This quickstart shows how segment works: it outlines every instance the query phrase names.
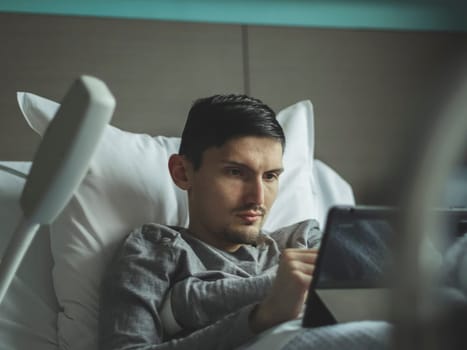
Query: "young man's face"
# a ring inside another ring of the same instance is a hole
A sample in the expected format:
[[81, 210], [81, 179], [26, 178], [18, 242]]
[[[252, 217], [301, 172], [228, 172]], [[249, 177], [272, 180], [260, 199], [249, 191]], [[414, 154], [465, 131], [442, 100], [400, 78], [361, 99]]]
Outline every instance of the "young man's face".
[[266, 217], [277, 195], [278, 189], [278, 178], [283, 170], [282, 161], [283, 152], [281, 143], [274, 138], [247, 136], [232, 139], [219, 148], [213, 147], [206, 150], [203, 154], [201, 165], [199, 169], [195, 171], [191, 168], [187, 172], [190, 183], [188, 190], [190, 217], [189, 230], [195, 235], [210, 244], [226, 251], [235, 251], [243, 244], [254, 244]]

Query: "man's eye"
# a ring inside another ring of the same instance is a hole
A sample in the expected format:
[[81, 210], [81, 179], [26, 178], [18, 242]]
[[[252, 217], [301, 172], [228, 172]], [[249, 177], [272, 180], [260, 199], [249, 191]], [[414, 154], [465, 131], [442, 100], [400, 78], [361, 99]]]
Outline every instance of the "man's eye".
[[273, 181], [278, 179], [279, 175], [276, 173], [266, 173], [264, 176], [265, 180], [269, 181]]
[[234, 176], [240, 176], [242, 175], [242, 171], [238, 168], [228, 168], [227, 171], [228, 174]]

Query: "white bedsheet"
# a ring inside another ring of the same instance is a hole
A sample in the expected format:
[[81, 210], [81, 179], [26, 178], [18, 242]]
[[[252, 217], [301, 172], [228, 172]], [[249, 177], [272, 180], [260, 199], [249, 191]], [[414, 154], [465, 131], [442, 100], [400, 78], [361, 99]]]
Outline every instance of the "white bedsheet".
[[[58, 349], [57, 343], [56, 318], [58, 306], [53, 289], [51, 276], [52, 262], [49, 239], [47, 228], [42, 228], [38, 233], [15, 277], [0, 307], [0, 349], [31, 350], [54, 350]], [[0, 257], [21, 216], [21, 211], [18, 200], [25, 181], [24, 175], [29, 171], [30, 163], [22, 162], [0, 162]]]

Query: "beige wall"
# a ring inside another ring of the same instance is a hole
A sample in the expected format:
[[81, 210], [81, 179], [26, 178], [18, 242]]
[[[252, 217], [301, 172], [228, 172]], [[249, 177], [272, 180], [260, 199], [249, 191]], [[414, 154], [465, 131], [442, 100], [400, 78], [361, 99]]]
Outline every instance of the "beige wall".
[[383, 202], [391, 193], [400, 163], [416, 145], [417, 140], [430, 123], [430, 120], [442, 101], [452, 79], [456, 74], [458, 62], [466, 48], [466, 34], [339, 30], [328, 30], [292, 28], [251, 27], [249, 31], [251, 93], [272, 103], [275, 108], [289, 104], [301, 99], [309, 99], [313, 102], [315, 115], [316, 157], [325, 161], [341, 173], [356, 188], [359, 199], [366, 202]]
[[368, 31], [228, 25], [29, 15], [0, 14], [0, 41], [2, 45], [0, 60], [0, 160], [31, 160], [39, 140], [21, 119], [15, 98], [16, 90], [30, 91], [57, 100], [61, 98], [74, 78], [84, 72], [104, 79], [117, 97], [117, 109], [112, 123], [125, 130], [179, 136], [188, 107], [195, 98], [221, 92], [245, 92], [260, 98], [277, 110], [302, 99], [311, 99], [315, 110], [316, 156], [329, 164], [353, 185], [359, 203], [386, 203], [395, 187], [400, 163], [414, 147], [421, 134], [431, 122], [431, 116], [439, 107], [453, 79], [457, 74], [458, 61], [467, 46], [467, 34], [450, 33]]
[[0, 61], [0, 141], [0, 159], [31, 159], [38, 140], [30, 134], [20, 117], [15, 98], [15, 92], [19, 90], [32, 92], [57, 100], [63, 96], [73, 80], [81, 74], [92, 74], [106, 81], [118, 102], [112, 123], [126, 130], [154, 134], [179, 135], [189, 106], [195, 98], [219, 92], [243, 92], [242, 32], [240, 26], [199, 24], [184, 24], [165, 22], [50, 16], [0, 14], [0, 41], [3, 45]]

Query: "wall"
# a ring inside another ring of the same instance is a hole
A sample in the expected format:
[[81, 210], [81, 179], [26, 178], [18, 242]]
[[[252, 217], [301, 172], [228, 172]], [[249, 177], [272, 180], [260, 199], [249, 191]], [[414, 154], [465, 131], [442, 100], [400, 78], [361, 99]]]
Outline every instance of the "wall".
[[316, 140], [316, 156], [329, 164], [354, 186], [359, 203], [387, 203], [396, 188], [400, 165], [442, 105], [456, 75], [467, 45], [466, 34], [453, 32], [361, 30], [171, 22], [162, 21], [0, 13], [0, 41], [3, 45], [0, 61], [0, 160], [31, 160], [39, 141], [22, 120], [15, 99], [15, 91], [29, 91], [57, 100], [61, 98], [74, 78], [83, 73], [95, 75], [106, 81], [117, 98], [117, 108], [112, 124], [129, 131], [179, 136], [189, 105], [197, 97], [226, 92], [245, 92], [262, 99], [277, 110], [302, 99], [311, 99], [315, 108]]

